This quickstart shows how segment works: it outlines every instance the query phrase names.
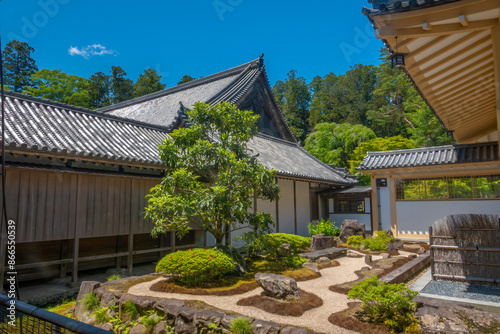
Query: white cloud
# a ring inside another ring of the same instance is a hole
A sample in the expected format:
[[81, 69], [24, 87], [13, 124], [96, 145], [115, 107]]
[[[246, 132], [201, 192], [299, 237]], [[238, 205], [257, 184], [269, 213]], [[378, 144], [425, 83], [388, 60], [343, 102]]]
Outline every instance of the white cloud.
[[78, 48], [78, 47], [71, 46], [68, 50], [69, 55], [73, 56], [78, 55], [76, 56], [81, 56], [86, 59], [88, 60], [89, 59], [93, 56], [116, 55], [118, 53], [114, 50], [110, 50], [108, 49], [104, 46], [100, 44], [92, 44], [94, 45], [89, 45], [85, 47]]

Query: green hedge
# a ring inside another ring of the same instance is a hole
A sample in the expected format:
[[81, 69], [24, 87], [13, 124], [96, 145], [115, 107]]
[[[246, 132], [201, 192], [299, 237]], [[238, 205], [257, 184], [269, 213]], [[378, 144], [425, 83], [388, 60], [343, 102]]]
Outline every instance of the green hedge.
[[234, 272], [235, 264], [233, 259], [221, 251], [213, 249], [205, 249], [198, 248], [185, 251], [179, 251], [166, 255], [157, 265], [156, 272], [163, 272], [173, 275], [172, 279], [180, 283], [188, 285], [195, 285], [199, 283], [215, 280], [226, 274]]

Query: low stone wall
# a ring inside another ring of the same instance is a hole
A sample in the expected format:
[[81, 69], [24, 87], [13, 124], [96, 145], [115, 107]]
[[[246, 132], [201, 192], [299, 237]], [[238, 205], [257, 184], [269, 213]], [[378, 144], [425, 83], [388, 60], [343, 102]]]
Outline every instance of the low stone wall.
[[[118, 306], [118, 314], [123, 321], [130, 321], [123, 310], [124, 304], [131, 300], [142, 314], [152, 310], [163, 316], [165, 320], [157, 324], [152, 330], [151, 334], [167, 334], [167, 324], [176, 334], [219, 333], [230, 334], [230, 328], [233, 320], [239, 317], [248, 318], [252, 324], [254, 334], [311, 334], [307, 329], [285, 326], [272, 322], [258, 320], [248, 317], [227, 314], [222, 312], [211, 310], [200, 310], [188, 306], [181, 300], [162, 299], [136, 296], [127, 293], [123, 290], [114, 290], [118, 282], [103, 283], [92, 281], [86, 281], [81, 284], [80, 292], [77, 299], [74, 315], [80, 321], [94, 325], [96, 322], [95, 315], [86, 311], [83, 305], [83, 298], [90, 293], [94, 293], [99, 301], [100, 307], [113, 307]], [[139, 324], [132, 327], [129, 333], [134, 334], [144, 333], [147, 329]], [[110, 323], [97, 326], [110, 331], [114, 330]]]
[[379, 280], [389, 283], [393, 284], [400, 283], [404, 282], [421, 270], [426, 266], [430, 265], [430, 253], [426, 252], [409, 262], [399, 268], [384, 276]]

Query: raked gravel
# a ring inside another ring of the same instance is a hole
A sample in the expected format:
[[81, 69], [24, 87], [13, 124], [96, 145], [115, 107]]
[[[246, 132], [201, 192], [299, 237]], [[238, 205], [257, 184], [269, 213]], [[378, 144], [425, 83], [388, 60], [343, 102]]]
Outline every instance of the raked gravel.
[[[262, 289], [258, 288], [247, 293], [233, 296], [205, 296], [170, 293], [155, 292], [150, 290], [151, 285], [166, 278], [161, 278], [148, 282], [139, 284], [134, 286], [129, 289], [128, 293], [140, 296], [145, 296], [169, 299], [194, 300], [201, 301], [220, 309], [227, 310], [263, 320], [272, 321], [282, 324], [301, 327], [306, 327], [317, 332], [335, 334], [340, 333], [344, 334], [357, 333], [331, 324], [327, 319], [331, 314], [346, 309], [348, 300], [346, 296], [329, 290], [330, 285], [339, 284], [355, 280], [358, 278], [354, 272], [366, 266], [364, 258], [356, 258], [343, 257], [336, 259], [340, 264], [340, 266], [325, 269], [321, 270], [322, 277], [304, 282], [298, 282], [298, 287], [306, 291], [313, 293], [322, 298], [324, 303], [321, 307], [310, 310], [306, 312], [300, 317], [290, 317], [271, 314], [255, 307], [239, 306], [236, 304], [238, 300], [260, 294]], [[374, 256], [374, 260], [380, 258], [379, 256]]]

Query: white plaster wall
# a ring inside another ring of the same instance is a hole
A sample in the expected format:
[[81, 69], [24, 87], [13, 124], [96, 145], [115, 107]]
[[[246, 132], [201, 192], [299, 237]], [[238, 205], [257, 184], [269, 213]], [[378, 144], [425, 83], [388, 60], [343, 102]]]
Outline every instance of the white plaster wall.
[[448, 215], [457, 214], [493, 214], [500, 215], [500, 200], [477, 200], [473, 201], [396, 201], [398, 229], [399, 233], [428, 234], [428, 229], [435, 221]]
[[[309, 183], [296, 181], [297, 210], [297, 234], [303, 236], [308, 236], [308, 230], [307, 226], [311, 220], [310, 217], [310, 200]], [[281, 215], [280, 217], [280, 223], [281, 221]], [[292, 208], [293, 211], [293, 205]]]
[[279, 211], [279, 232], [282, 233], [295, 234], [294, 209], [294, 200], [293, 185], [293, 181], [289, 180], [278, 179], [278, 184], [280, 188]]
[[[387, 230], [391, 228], [391, 221], [390, 200], [390, 196], [389, 187], [379, 187], [379, 194], [378, 198], [379, 202], [379, 209], [380, 215], [379, 230]], [[376, 203], [373, 204], [376, 205]]]
[[271, 213], [273, 219], [276, 221], [276, 202], [265, 201], [260, 199], [257, 199], [257, 212]]
[[[249, 232], [252, 230], [249, 228], [245, 228], [243, 229], [237, 230], [233, 232], [231, 232], [231, 242], [233, 246], [238, 247], [242, 247], [244, 244], [244, 242], [235, 238], [238, 236], [240, 236], [247, 232]], [[252, 213], [253, 213], [254, 209], [253, 207], [254, 203], [252, 201], [252, 204], [249, 210], [248, 211]]]

